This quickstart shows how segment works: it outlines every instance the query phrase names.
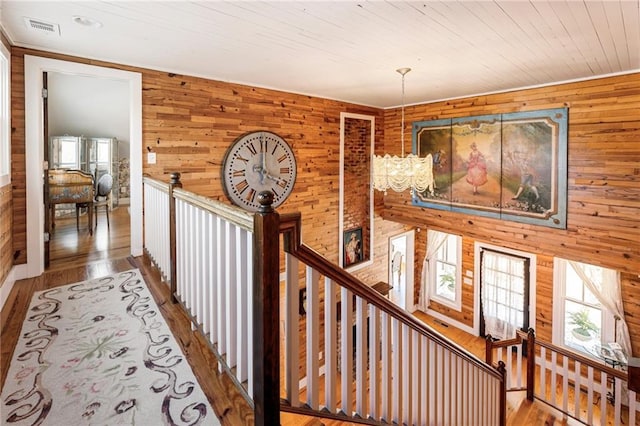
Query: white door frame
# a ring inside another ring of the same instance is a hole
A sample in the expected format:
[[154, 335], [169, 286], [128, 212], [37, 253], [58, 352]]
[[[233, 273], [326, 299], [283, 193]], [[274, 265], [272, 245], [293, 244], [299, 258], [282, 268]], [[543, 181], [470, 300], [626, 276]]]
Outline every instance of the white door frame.
[[25, 145], [26, 179], [27, 260], [26, 277], [40, 276], [44, 271], [44, 207], [42, 195], [44, 154], [43, 125], [43, 103], [42, 96], [43, 72], [50, 72], [122, 80], [129, 84], [130, 187], [130, 199], [131, 255], [136, 256], [142, 255], [143, 240], [142, 231], [143, 224], [142, 213], [142, 75], [138, 73], [35, 56], [25, 55], [24, 59], [25, 87]]

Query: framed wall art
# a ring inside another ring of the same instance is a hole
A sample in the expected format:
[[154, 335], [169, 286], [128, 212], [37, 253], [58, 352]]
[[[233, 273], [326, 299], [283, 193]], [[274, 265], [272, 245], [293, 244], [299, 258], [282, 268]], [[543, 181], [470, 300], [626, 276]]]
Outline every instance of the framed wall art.
[[417, 122], [413, 123], [413, 152], [421, 156], [432, 153], [435, 184], [433, 191], [414, 192], [412, 202], [417, 206], [454, 211], [562, 229], [566, 229], [567, 167], [567, 134], [568, 108], [560, 108], [535, 111]]
[[363, 249], [362, 228], [360, 227], [356, 227], [343, 232], [343, 263], [344, 267], [347, 267], [363, 261]]

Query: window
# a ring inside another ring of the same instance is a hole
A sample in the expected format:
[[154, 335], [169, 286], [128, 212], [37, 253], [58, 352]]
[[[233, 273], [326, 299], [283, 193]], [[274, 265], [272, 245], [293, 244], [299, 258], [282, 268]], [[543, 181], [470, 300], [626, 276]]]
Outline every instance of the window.
[[10, 99], [10, 53], [4, 44], [0, 43], [0, 187], [10, 183], [10, 172], [11, 168], [10, 155]]
[[581, 276], [568, 261], [561, 259], [555, 259], [554, 266], [554, 305], [553, 340], [556, 345], [563, 346], [591, 357], [597, 358], [601, 344], [615, 341], [615, 321], [613, 315], [600, 303], [598, 298], [585, 282], [585, 276], [590, 280], [595, 287], [596, 292], [602, 292], [604, 283], [613, 282], [616, 278], [616, 271], [592, 265], [575, 262], [578, 267], [582, 269], [585, 275]]
[[461, 284], [461, 237], [436, 231], [428, 230], [428, 240], [435, 243], [433, 253], [427, 259], [430, 266], [429, 270], [430, 298], [432, 300], [460, 311], [461, 309], [461, 295], [462, 291]]

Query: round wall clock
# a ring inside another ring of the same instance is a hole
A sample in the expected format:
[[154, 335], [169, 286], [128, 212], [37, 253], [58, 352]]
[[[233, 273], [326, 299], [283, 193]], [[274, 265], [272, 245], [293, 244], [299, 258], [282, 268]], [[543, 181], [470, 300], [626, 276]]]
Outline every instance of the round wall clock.
[[235, 204], [249, 211], [257, 211], [260, 205], [258, 201], [258, 194], [262, 191], [272, 191], [274, 195], [273, 207], [277, 207], [283, 203], [292, 192], [296, 177], [296, 160], [291, 148], [284, 139], [273, 133], [266, 131], [255, 131], [239, 137], [229, 148], [223, 161], [222, 174], [223, 187], [229, 199]]

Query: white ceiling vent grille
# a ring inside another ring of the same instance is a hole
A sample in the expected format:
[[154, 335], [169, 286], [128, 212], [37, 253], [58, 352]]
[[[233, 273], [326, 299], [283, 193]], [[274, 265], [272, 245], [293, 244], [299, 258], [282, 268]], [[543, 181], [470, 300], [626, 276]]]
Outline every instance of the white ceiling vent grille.
[[49, 34], [60, 35], [60, 29], [58, 24], [49, 23], [44, 21], [26, 17], [24, 17], [25, 24], [27, 28], [33, 31], [40, 33]]

